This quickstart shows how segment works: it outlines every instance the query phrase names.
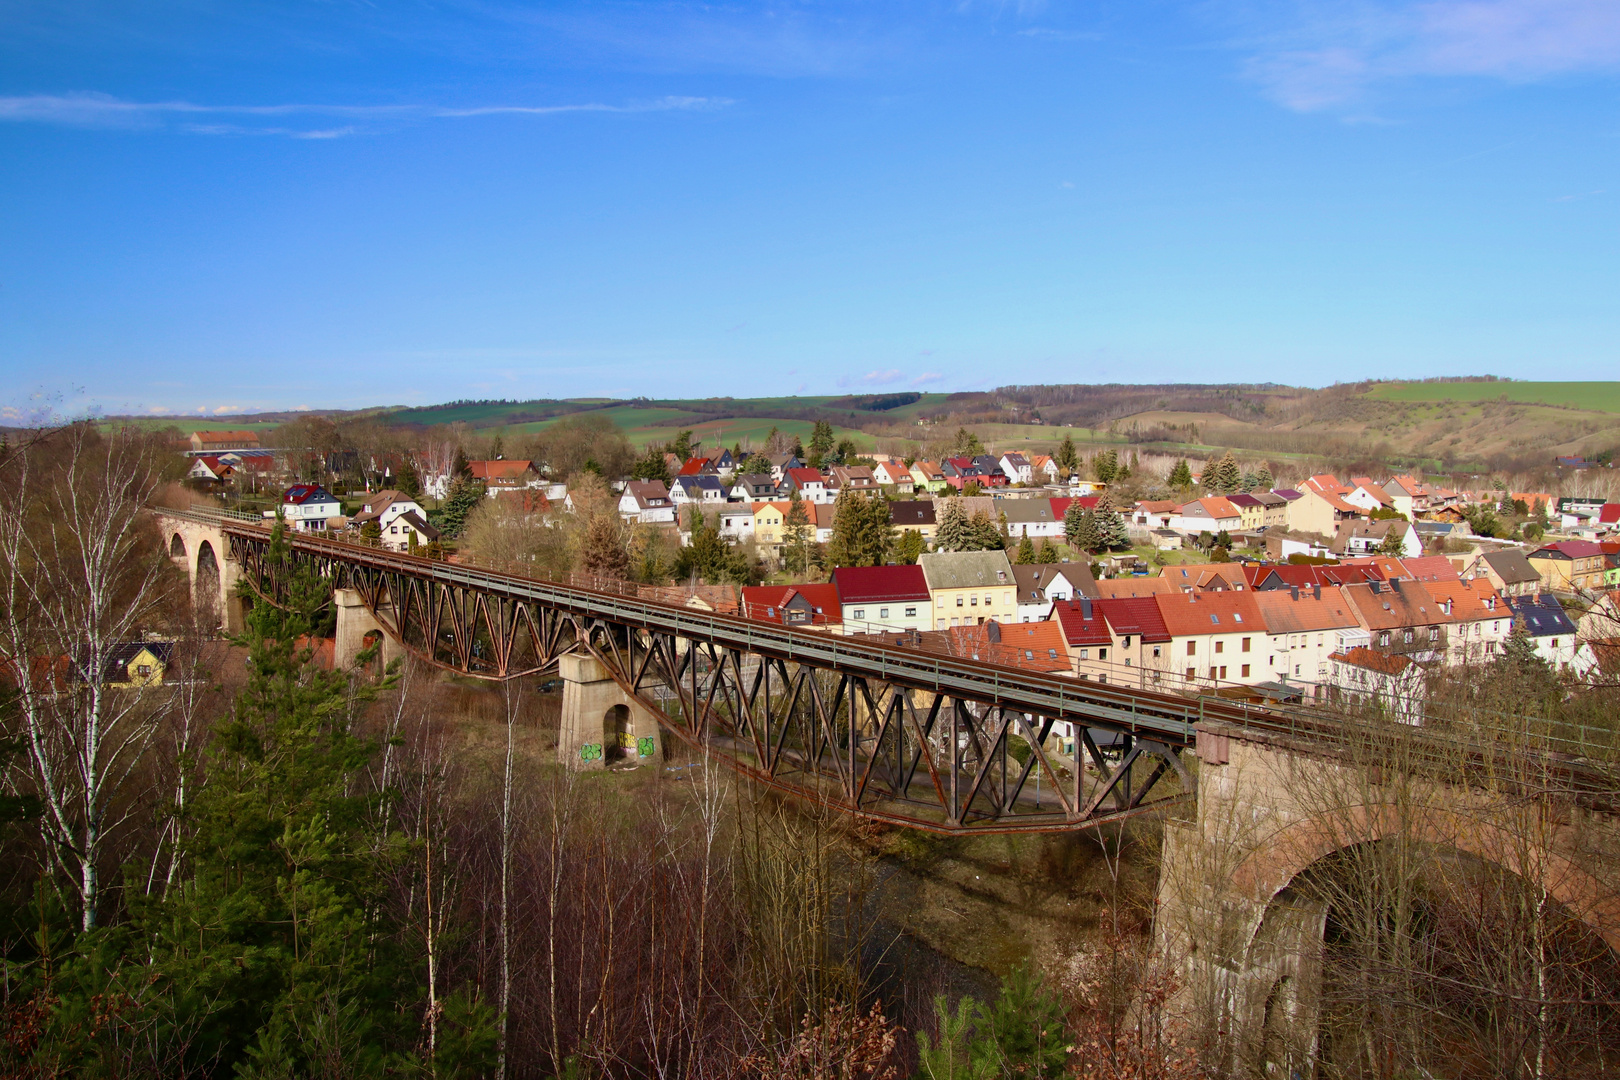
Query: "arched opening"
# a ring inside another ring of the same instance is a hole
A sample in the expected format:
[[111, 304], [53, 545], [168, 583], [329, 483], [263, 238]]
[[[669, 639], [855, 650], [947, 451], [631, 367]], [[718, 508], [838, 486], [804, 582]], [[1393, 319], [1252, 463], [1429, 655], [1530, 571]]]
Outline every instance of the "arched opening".
[[1260, 1075], [1416, 1076], [1444, 1061], [1455, 1076], [1556, 1077], [1598, 1075], [1620, 1050], [1620, 1018], [1608, 1004], [1620, 996], [1620, 959], [1595, 926], [1544, 886], [1487, 857], [1407, 832], [1340, 847], [1311, 864], [1271, 900], [1253, 941], [1246, 973], [1250, 1053]]
[[198, 612], [206, 617], [218, 616], [221, 600], [220, 568], [210, 541], [204, 540], [198, 546], [193, 587], [193, 602]]
[[610, 761], [624, 758], [628, 750], [633, 748], [634, 744], [630, 731], [630, 710], [625, 704], [616, 704], [604, 713], [603, 732], [604, 760]]
[[183, 538], [177, 531], [171, 539], [169, 552], [172, 558], [183, 559], [187, 556], [187, 549]]

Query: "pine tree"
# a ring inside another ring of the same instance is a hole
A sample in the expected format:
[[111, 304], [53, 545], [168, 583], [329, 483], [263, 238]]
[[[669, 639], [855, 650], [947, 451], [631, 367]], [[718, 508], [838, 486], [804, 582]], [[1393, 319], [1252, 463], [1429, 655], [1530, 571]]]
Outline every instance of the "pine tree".
[[981, 510], [972, 515], [969, 526], [971, 537], [970, 546], [965, 550], [979, 550], [986, 551], [1003, 550], [1003, 540], [999, 529], [987, 511]]
[[1015, 560], [1018, 565], [1029, 565], [1036, 562], [1036, 553], [1034, 545], [1026, 530], [1019, 543]]
[[1078, 473], [1080, 465], [1080, 459], [1075, 447], [1072, 436], [1066, 433], [1062, 442], [1053, 457], [1054, 463], [1058, 468], [1060, 480], [1065, 482], [1072, 476]]
[[783, 549], [785, 564], [789, 570], [802, 576], [808, 574], [811, 548], [814, 534], [810, 524], [807, 506], [795, 487], [790, 494], [788, 511], [784, 518]]
[[1049, 537], [1043, 537], [1036, 556], [1036, 563], [1042, 565], [1049, 565], [1058, 563], [1059, 559], [1058, 552]]
[[894, 548], [894, 559], [896, 563], [903, 565], [914, 565], [925, 550], [926, 545], [921, 533], [917, 530], [912, 529], [901, 532]]
[[668, 484], [671, 479], [664, 449], [655, 445], [648, 447], [644, 455], [638, 459], [632, 468], [631, 478], [637, 480], [658, 480]]
[[1193, 486], [1192, 476], [1186, 459], [1179, 459], [1172, 468], [1166, 479], [1166, 485], [1175, 490], [1187, 490]]
[[997, 517], [999, 534], [1001, 539], [1001, 546], [1004, 548], [1009, 545], [1011, 541], [1008, 523], [1006, 515], [1004, 511], [998, 511]]
[[1106, 548], [1121, 548], [1129, 546], [1128, 528], [1121, 514], [1116, 511], [1109, 510], [1096, 515], [1096, 523], [1100, 545]]
[[1398, 531], [1400, 527], [1392, 523], [1378, 547], [1378, 554], [1389, 557], [1399, 557], [1405, 554], [1405, 536], [1404, 531]]
[[397, 489], [414, 500], [420, 500], [422, 492], [420, 477], [413, 461], [407, 460], [397, 478], [396, 483]]
[[586, 523], [581, 540], [581, 567], [585, 572], [613, 579], [624, 580], [630, 578], [631, 562], [622, 521], [611, 504], [592, 514]]
[[667, 452], [674, 454], [683, 463], [693, 455], [692, 437], [693, 431], [688, 429], [680, 431], [675, 439], [667, 447]]
[[1070, 501], [1064, 515], [1064, 533], [1066, 542], [1072, 547], [1080, 548], [1081, 531], [1086, 509], [1077, 498]]
[[737, 469], [737, 475], [770, 475], [772, 466], [768, 458], [762, 454], [756, 453], [741, 461]]
[[472, 475], [469, 461], [462, 447], [458, 445], [456, 451], [452, 472], [452, 477], [462, 479], [471, 480]]
[[888, 520], [887, 504], [883, 500], [869, 498], [846, 488], [834, 502], [834, 518], [832, 535], [827, 548], [827, 563], [832, 566], [869, 566], [881, 564], [885, 554]]
[[806, 464], [813, 468], [819, 468], [833, 449], [835, 440], [835, 436], [830, 422], [818, 419], [814, 424], [810, 445], [810, 456]]
[[1264, 492], [1272, 490], [1275, 486], [1275, 478], [1268, 464], [1262, 463], [1256, 473], [1256, 490]]
[[1207, 464], [1203, 478], [1206, 494], [1223, 495], [1237, 492], [1241, 484], [1241, 469], [1232, 453], [1229, 449], [1219, 461]]
[[978, 436], [964, 427], [960, 427], [956, 434], [952, 447], [952, 456], [961, 457], [975, 457], [981, 455], [985, 452], [984, 447]]
[[1070, 543], [1077, 548], [1088, 553], [1095, 553], [1105, 545], [1096, 515], [1091, 509], [1083, 509], [1080, 515], [1075, 535], [1070, 538]]
[[968, 518], [960, 499], [943, 499], [936, 503], [938, 511], [935, 545], [937, 551], [963, 551], [971, 549], [972, 535]]
[[1257, 475], [1252, 472], [1246, 471], [1242, 473], [1240, 481], [1240, 491], [1244, 493], [1251, 493], [1258, 487], [1259, 481]]
[[481, 482], [459, 476], [452, 484], [443, 504], [434, 515], [436, 525], [444, 535], [452, 539], [460, 536], [472, 511], [481, 505], [485, 490]]
[[1114, 481], [1119, 471], [1117, 451], [1110, 448], [1099, 452], [1092, 460], [1092, 473], [1098, 481], [1106, 484]]
[[988, 1006], [978, 1006], [975, 1017], [973, 1057], [994, 1062], [997, 1075], [1024, 1078], [1061, 1077], [1065, 1075], [1068, 1052], [1065, 1023], [1065, 1011], [1061, 1000], [1047, 989], [1039, 975], [1026, 961], [1013, 969], [1004, 981], [998, 998]]

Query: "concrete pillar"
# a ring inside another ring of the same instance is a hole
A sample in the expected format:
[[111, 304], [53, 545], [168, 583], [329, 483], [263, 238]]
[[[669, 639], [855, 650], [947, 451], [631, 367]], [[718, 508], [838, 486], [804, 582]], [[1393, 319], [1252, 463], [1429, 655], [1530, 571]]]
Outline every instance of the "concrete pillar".
[[240, 635], [245, 629], [245, 605], [243, 599], [238, 595], [237, 586], [242, 577], [242, 570], [238, 564], [228, 559], [224, 559], [219, 562], [219, 578], [221, 591], [219, 611], [223, 630], [230, 635]]
[[368, 646], [367, 637], [375, 632], [381, 639], [380, 659], [384, 665], [403, 654], [397, 641], [390, 637], [363, 601], [359, 592], [352, 589], [336, 589], [333, 594], [336, 617], [334, 667], [341, 670], [353, 665], [358, 654]]
[[559, 675], [564, 684], [558, 751], [559, 760], [575, 769], [600, 769], [616, 762], [656, 763], [661, 757], [661, 731], [656, 717], [620, 688], [599, 661], [590, 655], [570, 653], [559, 657]]

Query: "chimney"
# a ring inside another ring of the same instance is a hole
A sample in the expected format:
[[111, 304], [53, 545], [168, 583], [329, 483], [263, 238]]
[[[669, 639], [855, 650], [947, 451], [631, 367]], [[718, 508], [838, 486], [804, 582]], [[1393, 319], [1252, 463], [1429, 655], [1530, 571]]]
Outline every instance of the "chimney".
[[993, 620], [988, 623], [986, 632], [988, 640], [992, 643], [1000, 643], [1002, 637], [1000, 624]]
[[1299, 587], [1295, 586], [1290, 587], [1291, 600], [1297, 601], [1300, 597]]
[[1084, 619], [1088, 621], [1093, 618], [1093, 611], [1092, 602], [1089, 597], [1082, 595], [1081, 599], [1082, 613]]
[[1319, 600], [1321, 599], [1321, 585], [1318, 583], [1313, 586], [1313, 595], [1314, 599]]

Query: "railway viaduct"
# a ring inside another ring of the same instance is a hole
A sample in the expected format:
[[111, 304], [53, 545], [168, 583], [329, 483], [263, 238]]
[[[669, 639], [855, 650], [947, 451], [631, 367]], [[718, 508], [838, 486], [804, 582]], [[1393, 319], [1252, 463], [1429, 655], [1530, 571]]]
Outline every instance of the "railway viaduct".
[[1555, 899], [1620, 952], [1620, 884], [1603, 872], [1620, 850], [1611, 772], [1564, 748], [1527, 750], [1529, 769], [1556, 797], [1513, 800], [1513, 821], [1469, 771], [1499, 757], [1500, 736], [1481, 729], [1440, 734], [1402, 726], [1392, 732], [1445, 778], [1395, 791], [1383, 781], [1391, 724], [1352, 725], [1306, 708], [1260, 709], [1034, 674], [543, 581], [483, 571], [291, 532], [279, 557], [264, 522], [211, 511], [157, 511], [172, 558], [188, 572], [197, 603], [217, 605], [227, 630], [241, 629], [240, 580], [257, 599], [274, 602], [288, 575], [301, 567], [330, 579], [336, 608], [339, 663], [348, 663], [373, 635], [385, 636], [385, 651], [493, 681], [553, 672], [564, 682], [560, 759], [577, 768], [601, 768], [614, 757], [658, 758], [670, 738], [767, 787], [869, 819], [945, 833], [1074, 830], [1156, 812], [1165, 818], [1156, 942], [1161, 956], [1179, 967], [1182, 1002], [1218, 1011], [1237, 1065], [1307, 1074], [1315, 1051], [1326, 906], [1301, 886], [1313, 869], [1340, 851], [1401, 835], [1501, 865]]

